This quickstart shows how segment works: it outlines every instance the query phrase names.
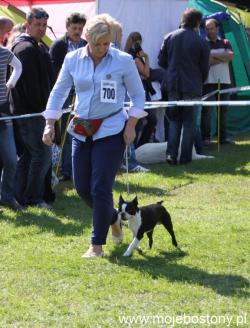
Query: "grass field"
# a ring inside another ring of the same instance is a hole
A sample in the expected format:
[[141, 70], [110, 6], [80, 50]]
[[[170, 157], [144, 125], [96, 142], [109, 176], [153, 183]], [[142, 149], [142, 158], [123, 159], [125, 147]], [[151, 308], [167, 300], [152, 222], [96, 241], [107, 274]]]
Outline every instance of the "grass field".
[[136, 192], [141, 206], [161, 199], [171, 214], [180, 249], [175, 249], [171, 244], [169, 236], [161, 225], [155, 229], [153, 250], [148, 250], [146, 237], [141, 244], [143, 253], [135, 252], [131, 258], [124, 258], [122, 255], [131, 239], [130, 231], [124, 226], [125, 240], [121, 246], [113, 246], [110, 235], [105, 249], [106, 257], [87, 261], [80, 258], [81, 253], [87, 249], [91, 230], [91, 211], [80, 201], [70, 182], [56, 187], [57, 195], [54, 212], [32, 208], [17, 214], [9, 209], [0, 214], [0, 249], [1, 253], [0, 272], [0, 327], [131, 327], [250, 327], [249, 280], [250, 180], [250, 135], [243, 136], [237, 139], [236, 145], [224, 146], [218, 154], [215, 144], [209, 152], [217, 157], [211, 160], [197, 161], [185, 166], [171, 167], [166, 164], [151, 165], [151, 173], [129, 175], [131, 195], [126, 196], [126, 174], [119, 173], [114, 190], [114, 197], [116, 205], [120, 194], [132, 200]]

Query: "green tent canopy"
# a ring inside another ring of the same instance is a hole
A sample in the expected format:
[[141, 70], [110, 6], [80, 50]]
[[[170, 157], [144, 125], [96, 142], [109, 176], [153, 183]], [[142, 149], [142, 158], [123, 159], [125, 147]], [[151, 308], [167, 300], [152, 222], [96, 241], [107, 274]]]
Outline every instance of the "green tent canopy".
[[[226, 12], [230, 14], [230, 18], [222, 23], [221, 27], [226, 38], [230, 41], [234, 51], [235, 56], [232, 62], [232, 81], [234, 82], [234, 86], [238, 87], [250, 85], [250, 52], [249, 43], [245, 29], [242, 22], [239, 17], [239, 16], [229, 11], [229, 8], [217, 1], [207, 0], [189, 0], [189, 7], [195, 8], [201, 11], [205, 16], [220, 12]], [[241, 132], [250, 131], [250, 106], [248, 107], [231, 107], [228, 114], [228, 133], [234, 135]], [[233, 99], [242, 100], [250, 100], [250, 92], [241, 92], [234, 96]]]

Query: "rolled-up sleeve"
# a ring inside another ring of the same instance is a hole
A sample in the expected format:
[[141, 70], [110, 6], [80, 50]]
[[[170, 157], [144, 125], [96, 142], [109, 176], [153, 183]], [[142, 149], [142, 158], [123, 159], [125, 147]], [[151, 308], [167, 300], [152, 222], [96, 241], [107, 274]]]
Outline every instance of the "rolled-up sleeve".
[[73, 78], [71, 74], [70, 73], [70, 63], [71, 65], [70, 59], [66, 56], [61, 70], [59, 74], [56, 82], [52, 90], [47, 104], [46, 109], [43, 113], [43, 116], [47, 119], [58, 119], [61, 117], [62, 113], [62, 108], [65, 101], [66, 100], [73, 85]]
[[144, 117], [148, 115], [148, 113], [144, 111], [145, 99], [145, 92], [137, 69], [132, 57], [131, 58], [127, 58], [127, 62], [126, 69], [124, 77], [124, 83], [131, 101], [131, 105], [129, 109], [128, 114], [130, 117], [140, 118]]

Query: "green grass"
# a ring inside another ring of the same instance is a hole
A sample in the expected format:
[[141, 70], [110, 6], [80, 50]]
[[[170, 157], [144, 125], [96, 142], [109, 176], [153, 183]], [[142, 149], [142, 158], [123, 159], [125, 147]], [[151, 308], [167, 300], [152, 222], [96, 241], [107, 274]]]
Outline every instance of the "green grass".
[[[152, 173], [140, 174], [130, 174], [129, 179], [131, 194], [126, 196], [126, 174], [119, 173], [114, 190], [114, 197], [116, 205], [121, 192], [125, 199], [132, 199], [136, 192], [141, 206], [161, 199], [171, 214], [180, 249], [175, 249], [171, 244], [169, 236], [161, 225], [155, 229], [153, 250], [148, 250], [146, 237], [141, 244], [143, 253], [135, 252], [131, 258], [121, 257], [131, 239], [131, 235], [126, 226], [124, 245], [114, 246], [109, 236], [105, 249], [106, 257], [92, 260], [82, 260], [80, 254], [88, 248], [91, 229], [91, 212], [79, 199], [71, 184], [61, 184], [57, 189], [57, 199], [54, 212], [31, 208], [17, 214], [10, 210], [1, 213], [0, 226], [0, 327], [157, 327], [172, 327], [170, 323], [171, 318], [177, 319], [173, 327], [208, 327], [204, 322], [208, 318], [212, 327], [228, 327], [224, 320], [226, 315], [232, 316], [231, 327], [250, 327], [249, 307], [249, 273], [250, 161], [250, 147], [249, 134], [237, 139], [237, 145], [223, 146], [218, 154], [215, 144], [211, 150], [216, 159], [196, 161], [186, 166], [171, 167], [166, 164], [150, 166]], [[119, 322], [122, 316], [137, 316], [138, 323], [129, 324]], [[183, 322], [184, 315], [191, 316], [193, 321], [188, 325]], [[148, 323], [140, 324], [138, 320], [148, 320]], [[196, 324], [196, 318], [203, 321]]]

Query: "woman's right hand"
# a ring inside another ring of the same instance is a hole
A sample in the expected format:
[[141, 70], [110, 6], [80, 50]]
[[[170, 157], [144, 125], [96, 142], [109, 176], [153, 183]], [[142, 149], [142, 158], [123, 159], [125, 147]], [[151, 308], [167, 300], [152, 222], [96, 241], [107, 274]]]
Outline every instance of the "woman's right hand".
[[137, 123], [138, 119], [134, 117], [129, 117], [128, 121], [126, 123], [123, 135], [124, 141], [126, 145], [128, 145], [134, 142], [136, 135], [135, 127]]
[[144, 59], [148, 58], [148, 54], [146, 53], [142, 50], [139, 52], [139, 56], [142, 58], [146, 58]]
[[44, 130], [44, 131], [42, 139], [44, 143], [48, 146], [53, 146], [55, 137], [55, 129], [54, 124], [46, 124]]

